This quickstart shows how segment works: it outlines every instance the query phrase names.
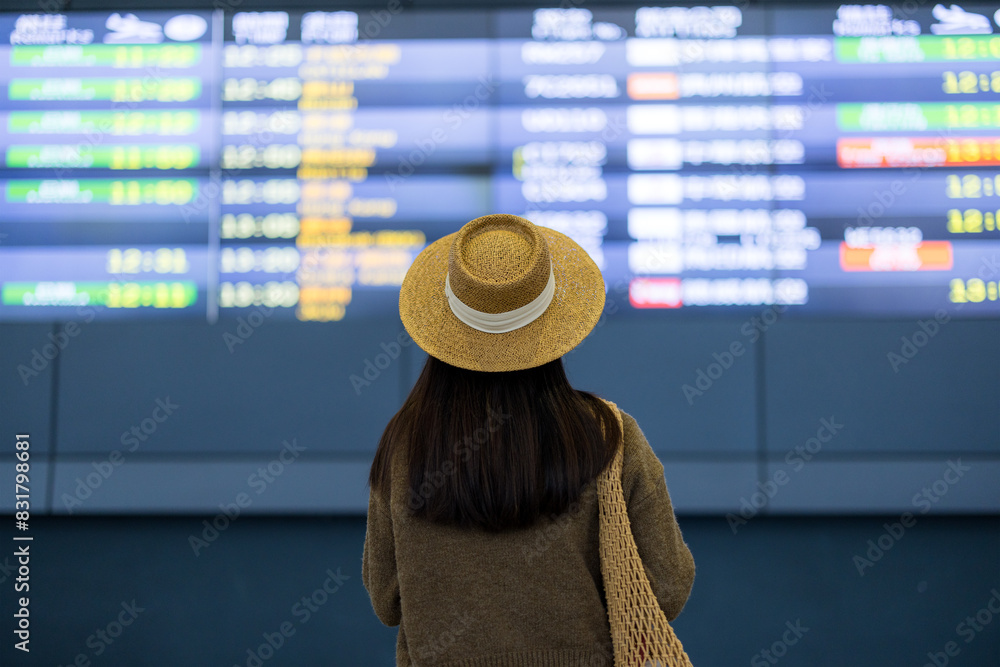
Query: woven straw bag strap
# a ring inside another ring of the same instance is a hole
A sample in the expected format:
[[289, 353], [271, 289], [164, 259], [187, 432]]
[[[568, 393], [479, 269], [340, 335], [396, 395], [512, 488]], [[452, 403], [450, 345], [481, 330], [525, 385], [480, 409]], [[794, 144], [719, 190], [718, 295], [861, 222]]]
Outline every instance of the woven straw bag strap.
[[[598, 489], [600, 521], [600, 558], [607, 602], [607, 608], [614, 650], [614, 667], [693, 667], [681, 643], [674, 633], [653, 592], [644, 568], [632, 533], [622, 486], [622, 469], [624, 442], [619, 440], [612, 463], [598, 477]], [[605, 400], [615, 413], [622, 433], [624, 429], [621, 414], [615, 404]]]

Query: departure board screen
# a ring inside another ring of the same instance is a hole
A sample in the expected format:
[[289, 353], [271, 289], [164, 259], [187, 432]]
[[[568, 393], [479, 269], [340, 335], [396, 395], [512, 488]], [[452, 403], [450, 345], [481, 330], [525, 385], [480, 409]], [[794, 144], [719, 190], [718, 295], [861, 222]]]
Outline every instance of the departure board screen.
[[258, 310], [271, 317], [323, 322], [396, 313], [400, 282], [424, 246], [481, 214], [512, 213], [567, 234], [584, 247], [600, 267], [616, 307], [631, 314], [738, 311], [773, 306], [784, 312], [826, 316], [987, 317], [1000, 315], [1000, 5], [837, 5], [784, 8], [720, 6], [421, 11], [390, 3], [384, 9], [351, 11], [147, 11], [94, 13], [0, 14], [0, 320], [59, 320], [77, 318], [86, 308], [108, 318], [233, 318]]

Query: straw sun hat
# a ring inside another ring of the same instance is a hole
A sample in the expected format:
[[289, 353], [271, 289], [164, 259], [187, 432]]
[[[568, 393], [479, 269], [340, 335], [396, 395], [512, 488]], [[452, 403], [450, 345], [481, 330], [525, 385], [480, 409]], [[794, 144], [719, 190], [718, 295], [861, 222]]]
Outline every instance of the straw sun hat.
[[416, 344], [430, 355], [452, 365], [471, 370], [495, 372], [532, 368], [558, 358], [578, 345], [594, 327], [600, 316], [605, 302], [605, 287], [601, 272], [586, 251], [566, 235], [514, 215], [496, 214], [473, 219], [457, 231], [433, 242], [418, 255], [402, 281], [399, 305], [403, 325]]

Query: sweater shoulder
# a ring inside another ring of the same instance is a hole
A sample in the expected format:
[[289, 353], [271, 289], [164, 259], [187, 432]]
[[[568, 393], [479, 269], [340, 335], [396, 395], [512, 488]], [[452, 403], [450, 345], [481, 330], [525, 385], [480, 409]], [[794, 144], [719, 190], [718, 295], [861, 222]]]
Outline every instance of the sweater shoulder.
[[628, 503], [641, 500], [651, 493], [664, 478], [664, 467], [652, 448], [636, 419], [625, 411], [619, 408], [622, 416], [624, 443], [622, 471], [622, 483], [624, 495]]

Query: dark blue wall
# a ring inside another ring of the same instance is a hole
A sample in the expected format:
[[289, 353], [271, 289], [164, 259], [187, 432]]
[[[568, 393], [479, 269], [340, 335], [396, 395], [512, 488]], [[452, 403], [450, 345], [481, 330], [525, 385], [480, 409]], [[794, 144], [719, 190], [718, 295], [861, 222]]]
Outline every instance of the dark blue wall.
[[[626, 316], [614, 307], [623, 296], [612, 291], [604, 318], [581, 345], [563, 358], [571, 382], [608, 398], [634, 416], [666, 466], [667, 481], [679, 513], [883, 513], [999, 512], [1000, 500], [1000, 321], [952, 320], [937, 326], [934, 337], [919, 337], [921, 321], [855, 321], [775, 320], [769, 308], [738, 318], [692, 320]], [[246, 512], [363, 512], [367, 506], [366, 473], [383, 427], [412, 386], [426, 355], [409, 342], [398, 319], [347, 321], [329, 325], [260, 320], [255, 328], [235, 322], [79, 323], [70, 337], [66, 325], [0, 324], [0, 433], [31, 433], [34, 513], [211, 512], [245, 492], [251, 498]], [[902, 363], [891, 361], [911, 338], [926, 343]], [[14, 461], [12, 448], [2, 448], [0, 476], [10, 480]], [[14, 496], [3, 495], [0, 510], [11, 510]], [[288, 445], [284, 464], [273, 463]], [[946, 472], [960, 463], [962, 474]]]
[[[32, 571], [33, 655], [0, 660], [3, 664], [68, 665], [81, 651], [96, 665], [246, 665], [246, 651], [287, 620], [297, 630], [270, 665], [391, 665], [396, 631], [380, 627], [360, 582], [367, 471], [380, 431], [416, 378], [424, 354], [404, 344], [395, 359], [378, 358], [402, 330], [398, 320], [309, 325], [265, 321], [230, 352], [222, 335], [235, 332], [237, 323], [84, 324], [57, 355], [44, 347], [62, 328], [49, 325], [0, 325], [0, 433], [31, 433], [33, 522]], [[607, 397], [635, 416], [665, 465], [667, 482], [699, 568], [693, 596], [675, 626], [698, 666], [771, 665], [760, 651], [776, 649], [783, 665], [922, 665], [954, 642], [948, 664], [980, 667], [1000, 663], [1000, 622], [987, 605], [1000, 586], [1000, 346], [1000, 321], [949, 321], [905, 364], [894, 369], [886, 357], [921, 328], [917, 321], [830, 322], [779, 320], [755, 339], [751, 317], [672, 321], [610, 314], [564, 362], [572, 383]], [[305, 625], [292, 611], [295, 601], [322, 586], [328, 568], [350, 578]], [[108, 626], [133, 599], [144, 609], [100, 657], [95, 630]], [[243, 498], [241, 516], [213, 540], [202, 522]], [[0, 559], [2, 615], [12, 618], [10, 555]], [[30, 367], [34, 350], [54, 356], [34, 375], [20, 375], [18, 366]], [[781, 645], [788, 626], [798, 621], [808, 630], [795, 645]], [[350, 376], [364, 376], [366, 361], [385, 366], [356, 390]], [[700, 370], [717, 377], [698, 394], [684, 393], [684, 384], [696, 386]], [[286, 464], [274, 465], [284, 443], [305, 449]], [[13, 479], [12, 449], [4, 447], [0, 478]], [[977, 614], [992, 621], [970, 635], [964, 619]], [[724, 354], [736, 342], [746, 349], [730, 363]], [[10, 513], [13, 494], [2, 495], [0, 507]], [[208, 541], [193, 549], [192, 534]], [[11, 640], [0, 651], [11, 657]]]
[[[297, 630], [267, 665], [391, 665], [396, 631], [378, 624], [360, 581], [367, 471], [380, 431], [415, 379], [424, 355], [407, 345], [363, 384], [355, 383], [403, 331], [397, 318], [319, 325], [270, 321], [242, 331], [235, 322], [81, 323], [71, 337], [64, 325], [0, 324], [0, 440], [0, 511], [11, 526], [14, 432], [32, 435], [32, 654], [12, 652], [13, 546], [0, 554], [0, 664], [63, 666], [82, 654], [96, 665], [246, 665], [246, 651], [287, 621]], [[698, 667], [767, 664], [819, 666], [952, 665], [981, 667], [1000, 664], [1000, 619], [993, 612], [1000, 598], [1000, 329], [998, 321], [950, 321], [937, 327], [914, 320], [873, 321], [770, 320], [769, 310], [722, 318], [623, 317], [610, 308], [608, 318], [564, 361], [573, 384], [611, 399], [636, 418], [665, 465], [669, 488], [699, 569], [692, 598], [675, 627]], [[226, 505], [247, 498], [241, 517], [195, 554], [190, 541]], [[324, 584], [327, 570], [340, 574], [343, 586], [304, 623], [292, 605]], [[95, 632], [113, 622], [132, 601], [143, 610], [99, 657]], [[809, 629], [795, 645], [781, 645], [788, 623]], [[123, 0], [83, 0], [73, 8], [132, 6]], [[9, 0], [4, 7], [38, 10], [38, 0]], [[194, 6], [189, 0], [154, 0], [149, 6]], [[273, 464], [280, 453], [303, 451], [289, 464]], [[261, 0], [228, 3], [248, 9], [274, 5]], [[914, 517], [905, 531], [894, 526], [907, 511]], [[226, 346], [225, 333], [244, 341]], [[773, 663], [762, 650], [783, 654]], [[381, 0], [354, 3], [383, 8]]]
[[[202, 516], [147, 518], [51, 517], [36, 522], [31, 576], [32, 654], [14, 656], [9, 631], [12, 575], [0, 574], [0, 614], [5, 620], [0, 665], [69, 665], [81, 652], [93, 665], [177, 667], [247, 665], [247, 649], [255, 649], [286, 621], [295, 631], [264, 665], [294, 667], [385, 667], [394, 664], [395, 630], [379, 624], [359, 577], [365, 526], [363, 518], [239, 518], [196, 558], [188, 544], [189, 536], [201, 529]], [[757, 518], [734, 537], [722, 517], [681, 518], [680, 525], [696, 559], [697, 573], [691, 598], [674, 626], [697, 667], [777, 664], [810, 667], [921, 667], [953, 641], [958, 652], [947, 664], [964, 667], [1000, 665], [1000, 616], [987, 608], [1000, 609], [1000, 519], [981, 517], [922, 518], [860, 576], [854, 562], [896, 517], [889, 517]], [[306, 616], [293, 605], [322, 586], [330, 569], [340, 586]], [[121, 617], [130, 623], [109, 646], [94, 633], [115, 622], [133, 600], [138, 609]], [[770, 663], [760, 652], [774, 649], [781, 659]], [[959, 625], [978, 614], [983, 626]], [[785, 624], [798, 625], [798, 639]]]

